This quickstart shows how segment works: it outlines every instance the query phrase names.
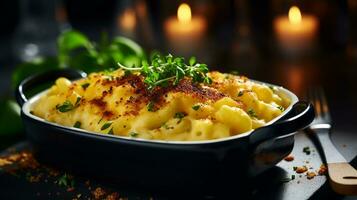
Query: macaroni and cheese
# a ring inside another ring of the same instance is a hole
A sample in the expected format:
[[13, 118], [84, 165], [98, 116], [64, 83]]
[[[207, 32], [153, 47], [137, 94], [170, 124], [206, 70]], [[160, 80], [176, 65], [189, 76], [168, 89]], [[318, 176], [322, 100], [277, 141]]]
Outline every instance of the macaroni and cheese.
[[246, 132], [264, 125], [281, 114], [290, 104], [290, 99], [278, 94], [277, 89], [252, 81], [245, 77], [217, 72], [209, 72], [208, 76], [213, 80], [211, 84], [194, 83], [188, 78], [183, 78], [178, 84], [165, 87], [159, 87], [149, 90], [145, 87], [143, 76], [138, 73], [127, 74], [125, 70], [119, 69], [114, 71], [93, 73], [87, 77], [76, 81], [71, 81], [65, 78], [58, 78], [55, 83], [34, 105], [31, 110], [33, 114], [51, 122], [57, 123], [65, 126], [79, 128], [100, 133], [139, 138], [159, 140], [189, 141], [196, 140], [207, 140], [227, 137]]

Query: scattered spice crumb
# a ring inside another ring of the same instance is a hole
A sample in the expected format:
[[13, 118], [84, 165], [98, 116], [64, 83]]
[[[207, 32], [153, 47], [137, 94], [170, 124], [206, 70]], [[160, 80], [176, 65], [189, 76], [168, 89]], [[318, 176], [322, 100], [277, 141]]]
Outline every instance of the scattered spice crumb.
[[0, 167], [5, 166], [11, 164], [13, 163], [11, 162], [6, 159], [0, 158]]
[[342, 147], [344, 147], [344, 148], [348, 146], [345, 144], [343, 144]]
[[327, 167], [323, 164], [322, 163], [318, 171], [319, 176], [320, 175], [326, 175], [327, 171]]
[[105, 191], [100, 187], [98, 187], [91, 193], [93, 194], [95, 199], [100, 199], [105, 195]]
[[288, 162], [289, 162], [294, 160], [294, 156], [293, 155], [289, 155], [285, 157], [284, 160]]
[[118, 200], [119, 198], [119, 194], [116, 192], [114, 192], [110, 194], [106, 197], [106, 200]]
[[295, 171], [296, 173], [300, 174], [305, 172], [308, 171], [307, 167], [305, 166], [300, 166], [302, 167], [297, 167]]
[[306, 176], [307, 174], [307, 179], [313, 179], [316, 175], [316, 173], [314, 172], [307, 172]]
[[301, 181], [297, 181], [297, 184], [301, 183], [299, 182]]
[[30, 180], [28, 181], [32, 183], [39, 182], [41, 178], [43, 175], [44, 174], [40, 174], [33, 176], [29, 176], [28, 180]]

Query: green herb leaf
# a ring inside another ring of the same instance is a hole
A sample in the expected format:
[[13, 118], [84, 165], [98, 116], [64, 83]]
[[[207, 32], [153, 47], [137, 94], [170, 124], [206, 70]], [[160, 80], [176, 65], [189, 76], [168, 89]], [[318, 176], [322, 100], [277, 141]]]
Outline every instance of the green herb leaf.
[[311, 151], [309, 146], [307, 146], [303, 148], [303, 152], [307, 155], [310, 155]]
[[154, 104], [151, 100], [147, 105], [147, 110], [151, 112], [155, 112], [154, 105]]
[[69, 101], [67, 100], [61, 105], [57, 105], [56, 108], [57, 110], [63, 113], [66, 112], [70, 111], [74, 109], [74, 105]]
[[251, 107], [250, 110], [249, 108], [247, 112], [249, 116], [254, 117], [256, 118], [257, 116], [255, 112]]
[[284, 107], [283, 108], [281, 105], [277, 106], [277, 108], [283, 112], [285, 110]]
[[85, 83], [80, 86], [85, 90], [87, 89], [85, 88], [89, 88], [87, 87], [91, 84], [89, 83]]
[[113, 128], [111, 128], [108, 133], [110, 135], [114, 135]]
[[243, 91], [239, 91], [238, 93], [238, 97], [239, 97], [243, 96], [244, 92]]
[[81, 97], [77, 97], [75, 104], [75, 107], [78, 107], [81, 100]]
[[212, 84], [212, 79], [206, 75], [208, 71], [207, 65], [203, 64], [197, 63], [195, 58], [190, 58], [190, 65], [185, 64], [184, 58], [180, 57], [175, 57], [170, 54], [166, 56], [163, 56], [159, 54], [152, 55], [150, 66], [147, 62], [143, 62], [141, 67], [127, 67], [118, 62], [119, 67], [125, 70], [132, 71], [138, 71], [145, 77], [144, 81], [148, 89], [152, 90], [156, 87], [166, 87], [170, 85], [177, 85], [184, 77], [188, 77], [195, 83]]
[[179, 123], [183, 120], [181, 119], [184, 118], [187, 114], [183, 112], [177, 112], [176, 114], [175, 112], [174, 118], [179, 119], [177, 123]]
[[140, 134], [135, 132], [134, 132], [130, 132], [129, 135], [131, 137], [136, 137]]
[[67, 187], [68, 185], [69, 180], [69, 176], [66, 174], [63, 175], [59, 178], [57, 182], [59, 186], [63, 186]]
[[189, 61], [190, 66], [192, 66], [196, 64], [196, 58], [195, 57], [191, 57]]
[[200, 108], [200, 105], [196, 105], [192, 106], [192, 109], [196, 111]]
[[112, 122], [108, 122], [104, 124], [101, 128], [101, 130], [105, 130], [109, 128], [112, 124]]
[[80, 121], [76, 121], [73, 127], [78, 128], [82, 127], [81, 126], [81, 122]]

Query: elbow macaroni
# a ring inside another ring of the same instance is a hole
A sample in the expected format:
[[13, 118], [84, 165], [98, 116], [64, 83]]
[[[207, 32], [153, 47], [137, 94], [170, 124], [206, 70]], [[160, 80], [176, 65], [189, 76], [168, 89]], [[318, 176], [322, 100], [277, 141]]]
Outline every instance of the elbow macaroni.
[[276, 89], [251, 81], [245, 77], [210, 71], [209, 75], [214, 82], [208, 86], [200, 85], [199, 88], [220, 94], [220, 98], [200, 98], [193, 92], [187, 92], [172, 90], [160, 95], [158, 102], [145, 101], [146, 96], [138, 88], [142, 81], [139, 74], [129, 75], [139, 77], [139, 81], [120, 81], [126, 78], [124, 72], [120, 69], [109, 73], [93, 73], [86, 78], [71, 82], [65, 78], [59, 78], [46, 94], [35, 103], [31, 109], [34, 114], [46, 120], [70, 127], [74, 127], [100, 133], [148, 139], [184, 141], [217, 139], [243, 133], [262, 126], [278, 116], [290, 105], [290, 99], [276, 94]]

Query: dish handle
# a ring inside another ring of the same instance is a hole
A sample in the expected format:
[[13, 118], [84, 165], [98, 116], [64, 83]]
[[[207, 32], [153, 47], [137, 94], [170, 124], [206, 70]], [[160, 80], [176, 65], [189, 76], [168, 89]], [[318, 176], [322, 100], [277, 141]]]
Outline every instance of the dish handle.
[[60, 77], [65, 77], [72, 80], [86, 77], [86, 73], [82, 71], [78, 70], [70, 69], [63, 69], [59, 70], [52, 70], [37, 74], [31, 76], [23, 80], [16, 88], [15, 95], [17, 103], [21, 106], [27, 101], [27, 96], [26, 98], [25, 92], [29, 89], [34, 87], [56, 79]]
[[293, 105], [292, 109], [282, 118], [276, 122], [270, 125], [258, 128], [252, 132], [249, 139], [251, 147], [255, 148], [260, 144], [265, 141], [283, 136], [297, 131], [306, 127], [314, 120], [315, 114], [314, 109], [312, 104], [304, 101], [300, 101]]

